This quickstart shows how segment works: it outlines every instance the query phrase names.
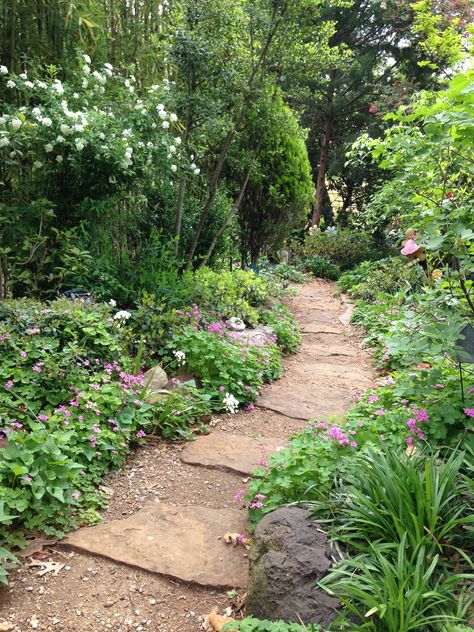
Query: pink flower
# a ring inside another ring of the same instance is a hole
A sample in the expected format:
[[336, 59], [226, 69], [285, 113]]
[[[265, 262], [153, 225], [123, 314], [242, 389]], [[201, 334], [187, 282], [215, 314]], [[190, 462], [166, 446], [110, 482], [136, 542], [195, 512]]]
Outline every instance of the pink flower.
[[76, 491], [75, 491], [71, 493], [71, 496], [73, 500], [78, 500], [79, 496], [80, 498], [80, 493]]
[[219, 385], [219, 391], [223, 392], [225, 389], [225, 387], [221, 385], [220, 387]]
[[413, 445], [413, 437], [409, 436], [411, 437], [408, 437], [406, 441], [407, 441], [407, 445], [408, 447], [412, 447]]
[[136, 434], [137, 438], [142, 438], [146, 436], [146, 434], [143, 430], [139, 430]]
[[242, 500], [246, 493], [246, 491], [245, 489], [241, 489], [237, 491], [233, 498], [234, 500], [234, 501], [238, 502], [242, 501]]
[[408, 239], [406, 242], [405, 246], [400, 251], [402, 255], [407, 256], [416, 252], [420, 249], [420, 246], [412, 239]]
[[387, 412], [383, 409], [379, 409], [374, 412], [375, 415], [382, 415], [386, 413]]
[[380, 440], [383, 441], [385, 441], [385, 437], [382, 433], [380, 436]]
[[40, 332], [40, 329], [36, 327], [32, 327], [34, 328], [27, 329], [27, 333], [32, 335], [36, 334]]
[[22, 358], [26, 358], [27, 357], [27, 353], [25, 351], [21, 351], [20, 354], [20, 355]]
[[41, 414], [37, 416], [40, 421], [46, 421], [50, 418], [47, 415]]
[[29, 475], [25, 475], [23, 480], [24, 480], [25, 483], [29, 483], [33, 480], [32, 479]]
[[370, 395], [368, 398], [368, 400], [370, 403], [374, 403], [378, 401], [378, 396], [374, 395]]
[[247, 409], [246, 407], [247, 411], [251, 411], [254, 410], [254, 406], [251, 402], [247, 407]]
[[9, 390], [12, 388], [13, 388], [14, 382], [12, 380], [8, 380], [5, 384], [5, 388]]
[[350, 442], [350, 446], [354, 448], [357, 447], [358, 444], [356, 443], [358, 442], [352, 441]]
[[474, 417], [474, 408], [465, 408], [464, 411], [466, 415], [470, 417]]
[[444, 385], [439, 383], [440, 384], [436, 384], [435, 383], [434, 388], [440, 389], [444, 389]]
[[253, 509], [261, 508], [263, 507], [263, 503], [258, 501], [254, 501], [250, 504], [250, 508]]
[[44, 366], [44, 363], [40, 362], [36, 364], [32, 367], [33, 372], [41, 373], [42, 371], [42, 366]]

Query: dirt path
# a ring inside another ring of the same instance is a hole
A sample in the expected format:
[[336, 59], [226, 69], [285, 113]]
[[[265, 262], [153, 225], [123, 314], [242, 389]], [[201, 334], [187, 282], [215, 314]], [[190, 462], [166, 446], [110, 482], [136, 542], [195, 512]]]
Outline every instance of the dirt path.
[[[374, 371], [355, 331], [338, 319], [348, 308], [332, 295], [333, 285], [318, 281], [302, 287], [292, 303], [293, 310], [300, 315], [303, 343], [298, 355], [286, 360], [284, 377], [277, 383], [264, 388], [255, 410], [233, 416], [223, 415], [214, 418], [212, 440], [221, 437], [226, 445], [208, 450], [205, 443], [199, 444], [176, 445], [153, 443], [139, 449], [130, 457], [126, 468], [108, 478], [106, 484], [110, 491], [110, 506], [104, 517], [107, 532], [97, 530], [96, 547], [105, 546], [112, 529], [118, 528], [117, 542], [123, 543], [129, 532], [143, 530], [140, 541], [126, 540], [121, 560], [145, 560], [149, 567], [158, 564], [153, 533], [156, 516], [152, 515], [146, 532], [146, 512], [187, 507], [190, 526], [201, 511], [219, 529], [222, 515], [245, 523], [246, 509], [233, 500], [234, 494], [248, 482], [247, 468], [239, 463], [239, 456], [254, 459], [252, 449], [239, 447], [240, 437], [251, 438], [258, 446], [266, 437], [284, 445], [290, 435], [305, 424], [305, 419], [332, 415], [343, 411], [358, 392], [372, 384]], [[74, 551], [62, 545], [51, 548], [51, 559], [65, 564], [56, 577], [52, 572], [38, 577], [38, 567], [24, 566], [11, 574], [11, 586], [0, 593], [0, 630], [28, 631], [32, 629], [76, 632], [145, 630], [165, 632], [196, 632], [201, 629], [201, 616], [216, 606], [222, 611], [240, 594], [245, 593], [245, 580], [230, 597], [229, 587], [238, 581], [232, 574], [234, 567], [242, 574], [245, 564], [243, 551], [231, 552], [216, 538], [207, 543], [205, 534], [187, 542], [189, 530], [183, 522], [183, 532], [178, 534], [170, 520], [170, 538], [163, 543], [167, 549], [179, 548], [182, 563], [180, 569], [170, 568], [165, 576], [81, 551], [81, 542]], [[217, 573], [225, 576], [227, 569], [229, 582], [219, 580], [221, 588], [184, 583], [176, 578], [191, 574], [194, 582], [208, 583], [217, 562]], [[124, 521], [138, 514], [138, 527], [123, 530]], [[202, 560], [203, 577], [192, 564], [193, 556]], [[211, 559], [214, 549], [221, 551], [217, 560]], [[208, 460], [205, 467], [198, 462], [203, 457]], [[198, 461], [194, 466], [182, 459]], [[222, 523], [222, 534], [230, 527]], [[166, 554], [161, 541], [161, 554]]]

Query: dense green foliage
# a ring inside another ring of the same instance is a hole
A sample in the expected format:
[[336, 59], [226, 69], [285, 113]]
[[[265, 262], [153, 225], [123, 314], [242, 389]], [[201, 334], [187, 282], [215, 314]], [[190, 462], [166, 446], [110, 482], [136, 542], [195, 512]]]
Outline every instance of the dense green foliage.
[[223, 629], [223, 632], [230, 632], [233, 630], [237, 630], [240, 632], [320, 632], [320, 626], [313, 624], [306, 626], [294, 623], [286, 623], [282, 621], [277, 621], [259, 620], [252, 617], [248, 617], [243, 620], [235, 623], [226, 624]]

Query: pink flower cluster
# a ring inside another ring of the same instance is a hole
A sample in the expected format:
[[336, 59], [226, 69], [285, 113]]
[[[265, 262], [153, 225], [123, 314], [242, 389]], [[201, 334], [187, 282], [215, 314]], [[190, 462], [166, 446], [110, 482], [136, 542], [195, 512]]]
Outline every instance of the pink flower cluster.
[[422, 424], [429, 422], [429, 417], [427, 411], [424, 409], [417, 409], [415, 406], [413, 409], [413, 416], [407, 422], [408, 427], [412, 436], [407, 439], [407, 442], [409, 446], [413, 445], [413, 437], [415, 437], [422, 441], [425, 438], [422, 430]]
[[[324, 441], [333, 441], [337, 443], [342, 446], [349, 445], [354, 448], [358, 446], [357, 442], [351, 440], [342, 428], [336, 424], [327, 427], [326, 432], [320, 436]], [[315, 426], [320, 428], [328, 424], [318, 424]], [[354, 434], [349, 431], [348, 435], [349, 434]]]

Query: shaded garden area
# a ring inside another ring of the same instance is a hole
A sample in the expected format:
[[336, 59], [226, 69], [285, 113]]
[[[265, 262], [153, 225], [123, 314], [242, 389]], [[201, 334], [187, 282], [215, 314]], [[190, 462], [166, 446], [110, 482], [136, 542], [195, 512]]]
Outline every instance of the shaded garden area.
[[[291, 397], [297, 411], [306, 383], [313, 389], [304, 406], [318, 405], [318, 387], [298, 370], [300, 345], [336, 384], [346, 370], [341, 410], [297, 414], [305, 428], [284, 429], [290, 440], [263, 462], [237, 494], [236, 505], [249, 511], [249, 530], [233, 543], [238, 552], [265, 515], [293, 503], [310, 511], [311, 519], [326, 535], [333, 551], [331, 570], [314, 588], [337, 598], [341, 605], [330, 623], [313, 619], [272, 622], [247, 616], [242, 602], [230, 609], [228, 622], [207, 619], [208, 630], [349, 630], [462, 632], [472, 626], [472, 499], [474, 388], [474, 213], [473, 209], [474, 75], [472, 64], [472, 7], [470, 2], [405, 1], [232, 0], [43, 2], [0, 0], [0, 528], [1, 580], [6, 586], [33, 534], [57, 538], [78, 527], [100, 523], [109, 499], [105, 477], [126, 471], [135, 456], [156, 442], [171, 449], [209, 434], [217, 423], [243, 423], [256, 414], [255, 436], [264, 436], [270, 383], [293, 374], [300, 390]], [[355, 384], [358, 367], [337, 320], [346, 303], [355, 304], [351, 320], [373, 358], [376, 382]], [[315, 278], [324, 280], [319, 294], [304, 294]], [[334, 405], [322, 382], [319, 397]]]

